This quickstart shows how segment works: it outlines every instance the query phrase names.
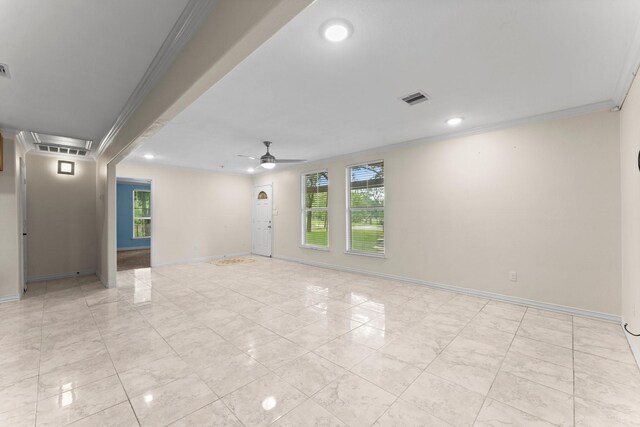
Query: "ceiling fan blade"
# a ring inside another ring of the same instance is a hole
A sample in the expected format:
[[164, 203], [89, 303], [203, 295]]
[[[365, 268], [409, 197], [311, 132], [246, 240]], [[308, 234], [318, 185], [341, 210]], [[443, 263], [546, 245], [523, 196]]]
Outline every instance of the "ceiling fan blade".
[[276, 158], [275, 162], [278, 163], [296, 163], [305, 162], [308, 160], [304, 159], [282, 159]]
[[240, 157], [249, 158], [249, 159], [258, 160], [258, 158], [251, 156], [243, 155], [239, 154], [236, 156]]
[[262, 164], [260, 164], [256, 166], [255, 165], [254, 169], [257, 169], [262, 167]]

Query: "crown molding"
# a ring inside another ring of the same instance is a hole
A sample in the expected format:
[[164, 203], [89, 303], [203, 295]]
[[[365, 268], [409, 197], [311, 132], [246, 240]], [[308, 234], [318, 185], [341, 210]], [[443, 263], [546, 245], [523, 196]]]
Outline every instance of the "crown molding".
[[[511, 128], [527, 124], [531, 124], [577, 116], [590, 113], [605, 111], [613, 111], [616, 105], [613, 99], [594, 103], [557, 111], [524, 117], [506, 121], [489, 124], [467, 129], [413, 139], [395, 143], [382, 145], [364, 150], [349, 152], [319, 159], [310, 160], [304, 163], [311, 167], [321, 167], [317, 164], [325, 164], [331, 161], [337, 161], [347, 158], [357, 156], [363, 156], [369, 154], [376, 156], [382, 153], [409, 146], [448, 140], [482, 134], [494, 131]], [[283, 164], [278, 166], [277, 170], [273, 170], [249, 175], [257, 177], [292, 169], [301, 164]]]
[[640, 25], [638, 25], [627, 54], [613, 97], [613, 99], [618, 107], [622, 108], [627, 95], [640, 66]]
[[99, 142], [95, 158], [99, 157], [113, 141], [147, 95], [169, 68], [185, 45], [192, 37], [216, 4], [218, 0], [189, 0], [183, 11], [166, 38], [145, 73], [132, 93], [110, 129]]
[[15, 135], [15, 139], [22, 148], [25, 154], [31, 151], [34, 147], [25, 140], [22, 132], [16, 132]]
[[437, 135], [417, 139], [387, 146], [388, 147], [394, 147], [399, 145], [439, 141], [481, 134], [504, 129], [512, 128], [518, 126], [555, 120], [603, 111], [611, 111], [617, 106], [613, 99], [566, 109], [549, 112], [486, 125], [468, 129]]

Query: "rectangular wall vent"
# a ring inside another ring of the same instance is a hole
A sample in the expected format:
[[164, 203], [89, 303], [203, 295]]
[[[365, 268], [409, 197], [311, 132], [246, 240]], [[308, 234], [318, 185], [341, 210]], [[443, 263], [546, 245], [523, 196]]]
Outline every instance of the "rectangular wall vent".
[[405, 102], [410, 105], [415, 105], [422, 102], [426, 101], [430, 98], [425, 93], [421, 92], [416, 92], [401, 98], [401, 100]]

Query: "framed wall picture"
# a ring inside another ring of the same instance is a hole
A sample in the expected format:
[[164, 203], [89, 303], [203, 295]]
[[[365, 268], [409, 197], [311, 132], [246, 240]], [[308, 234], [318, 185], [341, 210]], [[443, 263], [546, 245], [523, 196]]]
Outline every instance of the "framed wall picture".
[[1, 133], [0, 136], [0, 171], [3, 171], [3, 138]]

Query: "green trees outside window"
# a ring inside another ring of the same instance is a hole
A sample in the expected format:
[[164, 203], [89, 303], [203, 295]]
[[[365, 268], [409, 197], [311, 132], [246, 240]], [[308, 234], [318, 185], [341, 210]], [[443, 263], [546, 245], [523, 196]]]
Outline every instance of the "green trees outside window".
[[303, 226], [302, 241], [303, 245], [328, 248], [328, 189], [329, 183], [327, 170], [303, 175], [302, 179], [303, 187], [303, 197], [302, 222]]
[[352, 166], [348, 168], [349, 184], [348, 199], [348, 251], [359, 253], [384, 254], [385, 250], [384, 239], [384, 202], [385, 198], [384, 177], [384, 161], [375, 162]]
[[150, 191], [146, 190], [133, 190], [133, 238], [147, 238], [151, 236], [151, 209], [150, 205], [151, 201], [150, 199], [151, 195]]

